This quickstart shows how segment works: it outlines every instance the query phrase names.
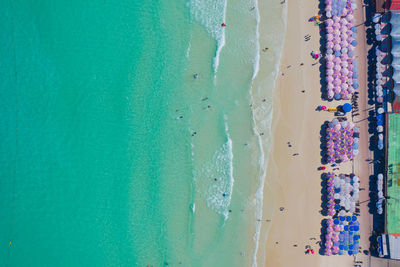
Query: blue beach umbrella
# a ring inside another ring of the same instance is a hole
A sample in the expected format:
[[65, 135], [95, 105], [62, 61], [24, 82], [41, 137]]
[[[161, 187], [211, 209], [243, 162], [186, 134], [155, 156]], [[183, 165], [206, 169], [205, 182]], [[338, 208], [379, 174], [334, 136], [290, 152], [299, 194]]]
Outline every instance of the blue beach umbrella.
[[344, 246], [343, 245], [339, 245], [339, 249], [342, 250], [344, 249]]
[[349, 229], [349, 231], [353, 232], [354, 230], [354, 226], [350, 226]]
[[[348, 54], [349, 57], [353, 57], [354, 56], [354, 52], [352, 51], [351, 50]], [[353, 65], [353, 67], [354, 67], [354, 66]]]
[[336, 100], [340, 100], [341, 98], [341, 97], [340, 93], [335, 93], [334, 98]]
[[343, 216], [339, 216], [339, 220], [343, 222], [344, 220], [345, 222], [345, 217]]
[[350, 43], [354, 46], [358, 46], [356, 45], [358, 44], [356, 40], [354, 40]]
[[353, 239], [355, 240], [359, 240], [359, 235], [355, 235]]
[[359, 84], [357, 83], [355, 84], [353, 84], [353, 88], [356, 89], [360, 88], [359, 87]]
[[351, 250], [349, 250], [348, 253], [348, 255], [352, 255], [353, 254]]
[[352, 28], [351, 26], [351, 31], [355, 33], [357, 33], [357, 29], [354, 25]]
[[341, 208], [341, 206], [337, 204], [336, 204], [334, 208], [336, 209], [334, 210], [340, 210]]
[[357, 37], [357, 33], [353, 32], [352, 35], [352, 36], [355, 40]]
[[354, 230], [355, 232], [359, 231], [359, 226], [354, 226]]
[[352, 149], [358, 149], [359, 147], [359, 145], [355, 143], [354, 143], [352, 147], [354, 148]]
[[[344, 227], [344, 231], [346, 231], [346, 233], [349, 229], [348, 225], [345, 225]], [[346, 239], [346, 236], [345, 237]]]
[[335, 225], [338, 225], [339, 224], [339, 220], [337, 219], [335, 219], [334, 222]]
[[348, 246], [346, 245], [344, 245], [343, 249], [346, 251], [348, 251]]
[[356, 72], [353, 73], [353, 78], [358, 78], [358, 73]]
[[351, 221], [351, 216], [346, 216], [346, 221], [349, 222]]
[[[331, 49], [327, 49], [326, 53], [329, 54], [333, 54], [333, 50]], [[353, 64], [353, 66], [354, 66], [354, 65]]]
[[352, 108], [351, 104], [347, 103], [346, 103], [342, 106], [342, 110], [347, 113], [351, 111], [352, 109]]
[[341, 56], [341, 52], [339, 51], [335, 51], [334, 55], [336, 56], [334, 57], [340, 57]]

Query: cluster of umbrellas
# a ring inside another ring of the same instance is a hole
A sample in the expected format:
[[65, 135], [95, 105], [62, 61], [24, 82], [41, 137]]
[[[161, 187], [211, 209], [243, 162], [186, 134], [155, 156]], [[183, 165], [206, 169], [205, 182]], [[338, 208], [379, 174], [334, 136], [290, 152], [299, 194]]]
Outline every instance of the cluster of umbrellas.
[[381, 173], [377, 175], [377, 182], [378, 196], [378, 200], [376, 204], [378, 214], [382, 214], [383, 212], [383, 203], [384, 199], [383, 194], [383, 174]]
[[337, 176], [333, 173], [328, 173], [327, 184], [327, 205], [328, 215], [332, 216], [336, 215], [336, 211], [342, 210], [341, 215], [344, 212], [349, 212], [354, 213], [355, 211], [356, 201], [360, 200], [359, 199], [359, 178], [353, 174], [347, 176], [343, 174]]
[[327, 94], [328, 99], [334, 99], [338, 100], [343, 99], [350, 99], [350, 95], [354, 93], [359, 87], [358, 78], [358, 67], [357, 62], [355, 59], [354, 50], [357, 43], [356, 39], [357, 35], [357, 30], [354, 24], [354, 15], [350, 14], [343, 18], [336, 16], [331, 19], [326, 19], [326, 29], [327, 33], [326, 38], [326, 72]]
[[378, 41], [382, 41], [383, 39], [383, 35], [382, 37], [381, 31], [382, 27], [380, 23], [376, 23], [374, 26], [376, 39]]
[[340, 123], [335, 117], [328, 125], [326, 132], [326, 159], [328, 163], [334, 163], [338, 161], [343, 162], [347, 162], [359, 153], [359, 131], [358, 127], [355, 127], [353, 122], [344, 121]]
[[358, 253], [359, 247], [359, 223], [356, 216], [340, 216], [335, 219], [330, 219], [332, 218], [326, 220], [326, 231], [324, 243], [325, 249], [324, 254], [329, 256], [330, 255], [337, 255], [335, 254], [343, 255], [346, 251], [348, 255], [353, 255]]
[[348, 14], [352, 14], [357, 7], [355, 0], [325, 0], [326, 7], [325, 8], [326, 15], [329, 19], [333, 16], [345, 16]]
[[327, 211], [329, 216], [334, 216], [336, 213], [334, 199], [334, 182], [335, 174], [333, 173], [328, 173], [327, 184]]
[[377, 48], [376, 49], [377, 62], [376, 67], [376, 79], [375, 83], [376, 87], [375, 88], [376, 100], [378, 103], [382, 103], [384, 99], [383, 96], [383, 83], [384, 85], [383, 77], [384, 79], [383, 73], [385, 70], [385, 65], [384, 65], [380, 62], [382, 61], [384, 56], [382, 52]]

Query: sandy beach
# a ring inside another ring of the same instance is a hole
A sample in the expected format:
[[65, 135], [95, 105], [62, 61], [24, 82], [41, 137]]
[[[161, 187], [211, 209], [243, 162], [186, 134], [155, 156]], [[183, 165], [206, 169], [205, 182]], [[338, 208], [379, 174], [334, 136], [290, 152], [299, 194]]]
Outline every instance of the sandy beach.
[[[274, 137], [274, 145], [268, 167], [267, 182], [265, 188], [266, 203], [272, 200], [274, 209], [271, 217], [263, 225], [262, 230], [268, 233], [265, 258], [265, 263], [258, 263], [262, 266], [272, 267], [303, 266], [353, 266], [354, 257], [348, 256], [324, 256], [319, 253], [321, 236], [321, 222], [324, 218], [321, 212], [321, 177], [322, 171], [317, 170], [321, 163], [320, 131], [323, 123], [334, 118], [332, 113], [315, 111], [317, 105], [325, 105], [332, 108], [345, 102], [338, 101], [328, 102], [321, 99], [320, 69], [322, 65], [310, 56], [311, 51], [319, 51], [320, 47], [319, 28], [307, 20], [319, 12], [318, 2], [295, 0], [285, 2], [288, 7], [288, 18], [285, 45], [278, 77], [275, 98], [274, 117], [273, 121]], [[360, 188], [365, 188], [360, 194], [360, 201], [368, 200], [369, 159], [368, 144], [367, 120], [362, 120], [367, 118], [366, 71], [366, 55], [365, 28], [363, 24], [358, 27], [358, 45], [356, 49], [356, 54], [359, 64], [360, 96], [359, 100], [360, 114], [352, 119], [361, 131], [360, 146], [360, 153], [353, 162], [343, 163], [339, 165], [340, 170], [335, 173], [350, 173], [354, 170], [355, 174], [359, 176], [361, 181]], [[360, 245], [362, 250], [369, 249], [369, 239], [372, 220], [368, 211], [367, 203], [361, 205], [361, 215], [360, 222], [361, 240]], [[361, 1], [357, 1], [358, 9], [355, 13], [356, 25], [364, 23], [364, 14]], [[370, 257], [360, 252], [356, 258], [364, 262], [364, 266], [369, 266]], [[309, 245], [317, 252], [313, 255], [305, 255], [305, 245]], [[311, 35], [311, 41], [304, 41], [307, 34]], [[348, 120], [353, 118], [349, 115]], [[290, 141], [291, 147], [287, 146]], [[326, 171], [332, 169], [328, 167]]]

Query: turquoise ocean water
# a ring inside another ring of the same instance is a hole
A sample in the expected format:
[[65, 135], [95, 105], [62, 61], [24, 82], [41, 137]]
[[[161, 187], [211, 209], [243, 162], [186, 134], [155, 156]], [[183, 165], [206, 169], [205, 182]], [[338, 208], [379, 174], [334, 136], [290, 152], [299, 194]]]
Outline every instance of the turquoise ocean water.
[[[259, 14], [256, 2], [243, 0], [111, 1], [5, 0], [0, 3], [2, 14], [0, 18], [0, 95], [0, 152], [0, 266], [165, 266], [254, 266], [258, 236], [256, 219], [260, 212], [260, 201], [256, 201], [261, 179], [263, 153], [258, 135], [254, 130], [251, 88], [258, 66], [259, 49], [257, 31]], [[223, 21], [228, 25], [225, 29], [220, 26]]]

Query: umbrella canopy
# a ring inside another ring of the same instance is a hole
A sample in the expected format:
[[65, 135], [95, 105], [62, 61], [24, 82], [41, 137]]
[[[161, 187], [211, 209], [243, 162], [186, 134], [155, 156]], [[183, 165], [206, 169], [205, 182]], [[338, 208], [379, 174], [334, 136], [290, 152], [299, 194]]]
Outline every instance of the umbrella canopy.
[[347, 113], [351, 111], [352, 109], [352, 108], [351, 104], [347, 103], [346, 103], [342, 106], [342, 110]]

